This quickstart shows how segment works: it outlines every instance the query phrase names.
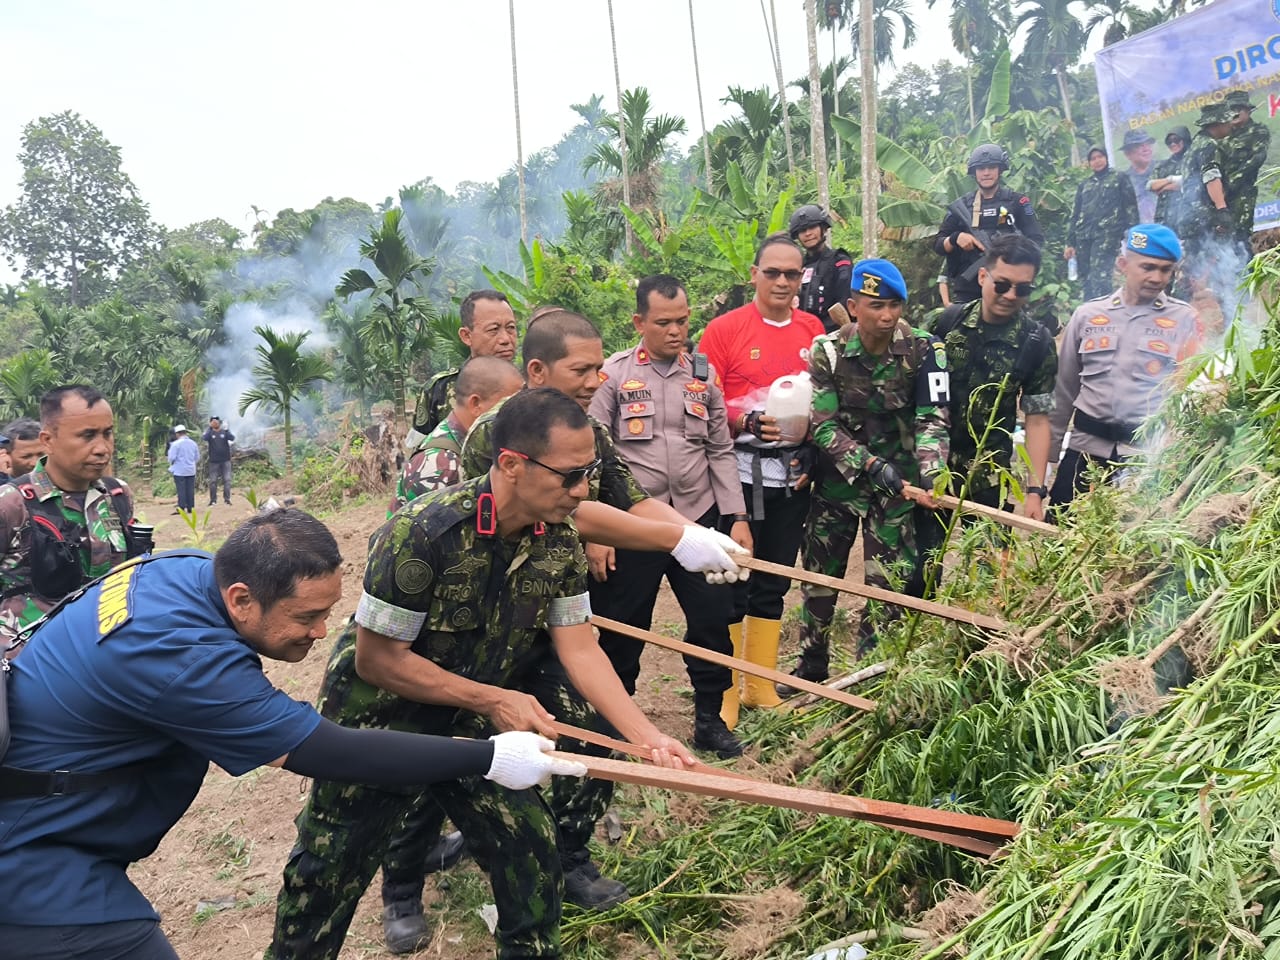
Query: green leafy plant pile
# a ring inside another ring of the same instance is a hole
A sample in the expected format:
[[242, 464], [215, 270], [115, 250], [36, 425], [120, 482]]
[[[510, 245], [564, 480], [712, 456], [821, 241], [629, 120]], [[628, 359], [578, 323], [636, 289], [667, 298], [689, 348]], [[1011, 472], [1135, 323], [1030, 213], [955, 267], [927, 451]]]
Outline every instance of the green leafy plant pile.
[[1024, 831], [992, 864], [933, 843], [855, 821], [674, 794], [632, 791], [639, 825], [600, 859], [640, 894], [605, 916], [570, 913], [564, 931], [576, 957], [604, 957], [629, 949], [681, 958], [799, 958], [841, 938], [862, 941], [875, 957], [916, 958], [1280, 958], [1280, 684], [1276, 684], [1280, 610], [1280, 362], [1276, 296], [1280, 257], [1269, 253], [1255, 260], [1249, 282], [1272, 319], [1259, 337], [1238, 324], [1226, 338], [1232, 371], [1209, 389], [1182, 390], [1146, 435], [1148, 451], [1116, 487], [1099, 483], [1064, 520], [1064, 538], [1020, 536], [1003, 558], [989, 530], [977, 523], [961, 533], [946, 567], [941, 599], [1003, 617], [1008, 633], [986, 634], [935, 619], [909, 620], [883, 640], [876, 657], [891, 664], [881, 681], [857, 689], [879, 703], [874, 714], [855, 714], [839, 705], [753, 716], [739, 728], [756, 748], [763, 777], [846, 793], [1017, 820]]

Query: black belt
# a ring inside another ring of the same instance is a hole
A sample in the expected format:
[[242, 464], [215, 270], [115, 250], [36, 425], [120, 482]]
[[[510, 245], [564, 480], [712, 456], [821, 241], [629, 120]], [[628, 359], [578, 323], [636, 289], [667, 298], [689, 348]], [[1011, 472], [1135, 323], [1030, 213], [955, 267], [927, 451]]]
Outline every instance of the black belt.
[[75, 773], [67, 770], [41, 771], [5, 766], [0, 766], [0, 799], [24, 797], [46, 798], [99, 789], [134, 780], [141, 772], [155, 767], [158, 757], [148, 760], [94, 773]]
[[[750, 514], [752, 520], [761, 521], [765, 518], [763, 474], [761, 464], [762, 459], [786, 459], [788, 464], [795, 454], [797, 447], [780, 447], [765, 448], [745, 446], [738, 449], [747, 449], [752, 455], [751, 471], [752, 479], [752, 500]], [[785, 496], [789, 498], [792, 494], [791, 487], [784, 481]]]
[[1141, 424], [1116, 423], [1099, 420], [1081, 411], [1077, 408], [1074, 412], [1074, 427], [1086, 433], [1109, 441], [1113, 443], [1132, 443], [1133, 438]]

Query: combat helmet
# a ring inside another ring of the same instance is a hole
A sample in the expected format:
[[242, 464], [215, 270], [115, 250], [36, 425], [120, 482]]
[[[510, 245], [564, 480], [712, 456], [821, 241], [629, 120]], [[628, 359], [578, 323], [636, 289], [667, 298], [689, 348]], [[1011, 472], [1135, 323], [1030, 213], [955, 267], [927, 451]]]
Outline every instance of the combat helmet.
[[820, 206], [813, 204], [807, 204], [794, 211], [789, 222], [789, 233], [792, 239], [796, 240], [801, 232], [811, 227], [820, 225], [830, 229], [833, 223], [828, 215]]
[[998, 166], [1002, 173], [1010, 168], [1010, 160], [1007, 151], [1002, 147], [993, 143], [981, 144], [974, 149], [970, 155], [967, 166], [967, 172], [971, 177], [978, 166]]

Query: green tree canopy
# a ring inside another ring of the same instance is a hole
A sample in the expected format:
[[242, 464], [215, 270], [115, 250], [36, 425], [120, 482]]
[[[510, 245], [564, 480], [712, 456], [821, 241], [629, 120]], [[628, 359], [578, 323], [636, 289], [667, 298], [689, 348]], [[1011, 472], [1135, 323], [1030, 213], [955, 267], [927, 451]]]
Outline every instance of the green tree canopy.
[[324, 358], [314, 354], [303, 354], [302, 347], [309, 335], [308, 331], [280, 334], [265, 326], [256, 326], [253, 331], [264, 341], [254, 348], [260, 360], [252, 371], [257, 384], [239, 398], [238, 412], [243, 415], [249, 407], [256, 404], [284, 414], [285, 473], [293, 473], [292, 431], [292, 406], [306, 389], [320, 381], [330, 381], [333, 375], [332, 368]]
[[11, 266], [21, 261], [23, 279], [39, 278], [74, 306], [85, 305], [107, 290], [110, 280], [147, 250], [153, 234], [149, 213], [129, 176], [122, 170], [120, 150], [108, 141], [99, 128], [71, 110], [32, 121], [24, 128], [19, 161], [23, 168], [22, 197], [6, 209], [0, 227], [0, 243]]

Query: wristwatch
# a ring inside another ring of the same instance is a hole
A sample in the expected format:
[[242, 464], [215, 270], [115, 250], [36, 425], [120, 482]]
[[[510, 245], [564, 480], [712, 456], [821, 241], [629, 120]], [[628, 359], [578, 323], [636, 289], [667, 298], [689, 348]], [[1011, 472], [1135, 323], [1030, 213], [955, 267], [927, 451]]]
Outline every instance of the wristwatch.
[[1044, 486], [1029, 486], [1024, 488], [1026, 495], [1034, 494], [1040, 497], [1042, 500], [1048, 498], [1048, 489]]

